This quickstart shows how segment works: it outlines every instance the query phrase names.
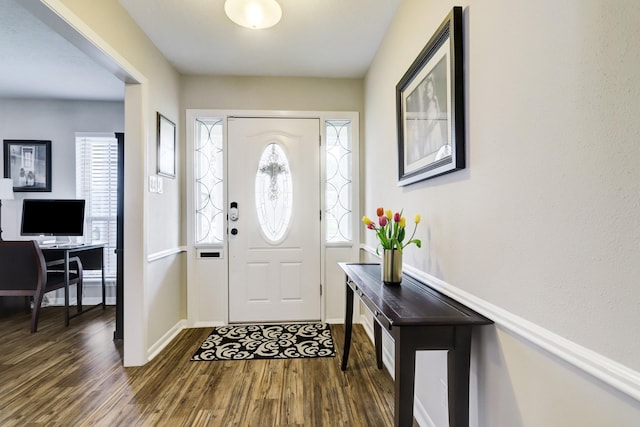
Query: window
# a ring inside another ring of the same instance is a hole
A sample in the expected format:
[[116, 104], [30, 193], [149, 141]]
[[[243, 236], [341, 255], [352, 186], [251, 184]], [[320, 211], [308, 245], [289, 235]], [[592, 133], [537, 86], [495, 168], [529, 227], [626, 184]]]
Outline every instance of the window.
[[117, 179], [118, 145], [115, 136], [111, 135], [76, 134], [76, 198], [86, 199], [85, 212], [85, 241], [100, 241], [106, 243], [104, 252], [105, 262], [105, 277], [116, 277], [116, 257], [115, 253], [117, 234]]
[[352, 143], [352, 120], [325, 120], [326, 158], [325, 206], [326, 236], [326, 243], [352, 243], [353, 235], [352, 229], [353, 218], [352, 195], [353, 190], [352, 186], [353, 182], [352, 159], [353, 152]]
[[283, 149], [276, 143], [270, 143], [264, 150], [258, 165], [255, 180], [255, 200], [258, 220], [264, 235], [269, 242], [276, 243], [284, 238], [289, 227], [292, 214], [293, 196], [293, 186], [288, 159]]
[[195, 216], [195, 245], [214, 245], [223, 243], [225, 228], [225, 221], [223, 209], [224, 170], [223, 165], [223, 120], [219, 118], [197, 118], [195, 123], [194, 164], [195, 184], [194, 188]]

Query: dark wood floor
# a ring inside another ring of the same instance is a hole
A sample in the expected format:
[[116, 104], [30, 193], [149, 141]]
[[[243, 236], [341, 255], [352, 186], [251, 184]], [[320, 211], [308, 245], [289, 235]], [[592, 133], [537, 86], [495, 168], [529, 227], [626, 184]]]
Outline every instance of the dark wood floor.
[[360, 325], [355, 325], [348, 372], [341, 372], [340, 367], [344, 329], [342, 325], [331, 325], [338, 356], [330, 358], [217, 362], [190, 362], [190, 358], [212, 328], [186, 329], [151, 362], [141, 367], [123, 368], [120, 342], [113, 342], [114, 308], [95, 309], [71, 320], [70, 327], [65, 327], [61, 307], [43, 308], [38, 333], [29, 334], [30, 316], [22, 310], [0, 316], [0, 426], [259, 426], [389, 426], [393, 424], [393, 382], [387, 371], [376, 368], [373, 346]]

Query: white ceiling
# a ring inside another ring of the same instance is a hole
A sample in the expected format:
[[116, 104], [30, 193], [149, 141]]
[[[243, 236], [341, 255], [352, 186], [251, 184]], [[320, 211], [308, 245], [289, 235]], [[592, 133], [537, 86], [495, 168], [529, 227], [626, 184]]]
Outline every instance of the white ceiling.
[[252, 30], [239, 27], [224, 15], [224, 0], [118, 0], [155, 44], [180, 72], [187, 74], [200, 74], [358, 78], [363, 77], [401, 0], [278, 0], [282, 9], [282, 19], [276, 26], [265, 30]]
[[61, 36], [53, 31], [20, 5], [18, 0], [0, 0], [0, 98], [24, 98], [102, 100], [122, 100], [124, 96], [124, 84], [104, 68], [96, 63]]
[[[401, 0], [279, 0], [283, 13], [281, 22], [271, 29], [255, 31], [238, 27], [224, 16], [224, 0], [118, 0], [121, 4], [178, 71], [184, 74], [219, 75], [353, 78], [363, 77]], [[0, 97], [115, 100], [123, 100], [124, 86], [122, 82], [20, 6], [18, 0], [0, 0]]]

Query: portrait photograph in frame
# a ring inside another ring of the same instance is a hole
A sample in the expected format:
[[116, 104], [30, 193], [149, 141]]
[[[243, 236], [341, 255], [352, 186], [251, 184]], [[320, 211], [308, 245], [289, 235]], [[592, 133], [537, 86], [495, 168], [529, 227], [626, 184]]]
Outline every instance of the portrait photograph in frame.
[[51, 140], [3, 140], [4, 167], [4, 177], [13, 179], [13, 192], [51, 192], [51, 179], [52, 175], [51, 166]]
[[456, 6], [451, 11], [396, 86], [396, 105], [398, 140], [398, 185], [406, 185], [465, 168], [464, 102], [463, 81], [462, 8]]
[[160, 113], [158, 111], [157, 118], [157, 174], [166, 177], [175, 178], [176, 174], [176, 127], [175, 123], [171, 121]]

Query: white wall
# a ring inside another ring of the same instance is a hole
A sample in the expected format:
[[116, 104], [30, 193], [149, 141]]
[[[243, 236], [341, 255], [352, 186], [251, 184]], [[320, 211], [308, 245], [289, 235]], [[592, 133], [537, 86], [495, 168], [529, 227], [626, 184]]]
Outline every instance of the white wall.
[[[443, 0], [403, 0], [365, 81], [364, 213], [372, 216], [377, 206], [422, 213], [423, 221], [417, 233], [425, 245], [405, 251], [405, 263], [443, 290], [466, 296], [480, 312], [497, 321], [495, 326], [481, 328], [474, 334], [472, 370], [471, 423], [480, 426], [632, 426], [640, 419], [640, 403], [567, 362], [584, 350], [584, 364], [605, 371], [609, 365], [634, 377], [631, 391], [637, 393], [640, 364], [639, 286], [640, 266], [640, 195], [639, 95], [640, 4], [632, 0], [615, 0], [513, 2], [506, 0], [463, 1], [467, 169], [405, 187], [397, 187], [395, 100], [395, 86], [452, 7], [461, 4]], [[446, 413], [440, 403], [446, 363], [442, 353], [420, 355], [417, 367], [417, 391], [424, 421], [428, 415], [436, 426], [446, 425]], [[367, 246], [375, 246], [374, 234], [364, 233]], [[564, 359], [556, 356], [566, 349], [570, 349]], [[541, 338], [536, 346], [530, 337]]]
[[[0, 99], [0, 139], [37, 140], [51, 140], [52, 162], [52, 192], [14, 192], [14, 200], [3, 201], [2, 214], [3, 239], [20, 239], [20, 224], [23, 198], [76, 198], [75, 157], [75, 132], [104, 132], [109, 133], [124, 132], [124, 106], [122, 102], [31, 100]], [[3, 175], [3, 164], [0, 164], [0, 170]]]

